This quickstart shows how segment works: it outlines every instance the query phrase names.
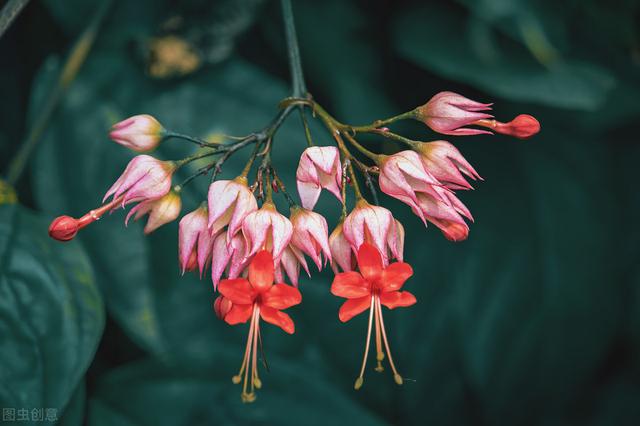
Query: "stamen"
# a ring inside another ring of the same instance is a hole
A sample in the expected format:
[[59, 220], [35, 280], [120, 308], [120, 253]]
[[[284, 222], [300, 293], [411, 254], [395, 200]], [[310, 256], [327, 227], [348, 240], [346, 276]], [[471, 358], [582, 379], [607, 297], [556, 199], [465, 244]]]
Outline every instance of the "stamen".
[[372, 296], [370, 308], [370, 313], [369, 317], [367, 335], [366, 342], [361, 369], [359, 377], [355, 380], [354, 388], [357, 390], [361, 388], [363, 383], [363, 377], [370, 344], [371, 333], [372, 329], [373, 317], [375, 307], [374, 302], [374, 297]]
[[253, 387], [260, 389], [261, 387], [261, 382], [258, 376], [257, 357], [257, 346], [259, 335], [259, 315], [260, 307], [255, 308], [256, 313], [255, 314], [256, 318], [254, 328], [253, 350], [252, 369], [252, 381], [251, 385], [253, 394]]
[[380, 326], [380, 322], [379, 317], [381, 313], [378, 309], [376, 304], [374, 303], [375, 328], [376, 338], [376, 353], [377, 365], [375, 371], [379, 372], [383, 372], [384, 370], [382, 363], [384, 359], [384, 354], [382, 351], [382, 347]]
[[[257, 338], [256, 333], [256, 324], [258, 321], [258, 316], [256, 315], [259, 310], [255, 304], [254, 304], [245, 354], [245, 357], [239, 375], [234, 377], [234, 384], [236, 381], [236, 377], [238, 380], [244, 371], [244, 377], [243, 390], [241, 394], [242, 402], [246, 403], [255, 401], [255, 394], [253, 391], [254, 386], [253, 379], [253, 372], [249, 370], [255, 370], [255, 350]], [[250, 386], [251, 386], [251, 392], [246, 392], [249, 385], [249, 374], [251, 374], [252, 378]], [[250, 364], [250, 358], [252, 355], [252, 347], [253, 349], [253, 356], [252, 360], [254, 368]]]
[[390, 348], [386, 334], [381, 308], [379, 297], [375, 296], [375, 303], [377, 307], [379, 314], [379, 319], [381, 327], [382, 335], [388, 357], [390, 365], [394, 374], [394, 378], [395, 382], [399, 385], [403, 385], [403, 380], [402, 376], [398, 373], [393, 361], [391, 353]]

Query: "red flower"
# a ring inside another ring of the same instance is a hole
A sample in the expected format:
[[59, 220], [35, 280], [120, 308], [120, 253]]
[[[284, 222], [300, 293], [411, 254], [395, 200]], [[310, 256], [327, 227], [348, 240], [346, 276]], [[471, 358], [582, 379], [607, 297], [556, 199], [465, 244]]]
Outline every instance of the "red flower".
[[350, 271], [337, 274], [334, 279], [331, 288], [332, 294], [348, 299], [341, 307], [339, 311], [340, 321], [345, 322], [368, 309], [370, 310], [368, 327], [364, 357], [360, 373], [355, 383], [355, 389], [359, 389], [362, 385], [364, 372], [369, 348], [372, 326], [375, 317], [376, 347], [378, 364], [375, 371], [383, 371], [381, 362], [384, 358], [382, 347], [383, 341], [396, 384], [402, 384], [403, 380], [397, 371], [392, 358], [382, 315], [381, 304], [392, 310], [397, 307], [407, 307], [416, 303], [416, 299], [413, 294], [405, 291], [399, 291], [407, 279], [412, 276], [413, 270], [409, 264], [402, 262], [393, 263], [384, 269], [380, 252], [371, 244], [363, 243], [358, 250], [357, 257], [360, 272]]
[[[248, 270], [248, 278], [226, 279], [221, 281], [218, 288], [220, 293], [233, 304], [231, 308], [224, 316], [224, 321], [231, 325], [245, 323], [251, 319], [247, 344], [243, 361], [238, 375], [233, 377], [234, 384], [240, 383], [244, 372], [244, 382], [242, 396], [243, 402], [251, 402], [255, 401], [254, 387], [258, 389], [262, 386], [257, 369], [257, 347], [260, 336], [259, 322], [261, 318], [265, 321], [278, 326], [291, 335], [294, 331], [294, 324], [292, 319], [282, 310], [301, 303], [301, 293], [294, 287], [283, 283], [274, 284], [274, 261], [272, 256], [268, 251], [264, 250], [257, 253], [250, 264]], [[246, 390], [250, 383], [250, 391]]]

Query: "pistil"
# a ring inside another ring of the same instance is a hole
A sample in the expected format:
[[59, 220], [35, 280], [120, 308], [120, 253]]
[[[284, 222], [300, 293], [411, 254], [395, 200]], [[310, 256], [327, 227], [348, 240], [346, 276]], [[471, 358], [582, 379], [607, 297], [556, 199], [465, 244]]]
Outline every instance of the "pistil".
[[377, 308], [378, 318], [380, 325], [383, 340], [386, 350], [388, 358], [389, 363], [394, 374], [394, 378], [395, 382], [399, 385], [403, 385], [403, 380], [397, 370], [393, 361], [386, 333], [382, 314], [381, 309], [381, 304], [378, 296], [374, 296], [374, 301]]

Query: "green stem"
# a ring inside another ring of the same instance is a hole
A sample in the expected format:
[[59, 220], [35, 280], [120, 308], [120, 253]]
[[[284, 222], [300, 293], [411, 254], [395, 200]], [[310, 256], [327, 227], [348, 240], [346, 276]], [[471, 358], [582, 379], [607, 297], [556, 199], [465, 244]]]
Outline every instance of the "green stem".
[[175, 132], [166, 129], [162, 137], [166, 139], [174, 137], [188, 141], [198, 145], [202, 147], [209, 147], [216, 148], [220, 146], [220, 144], [212, 143], [209, 142], [204, 139], [188, 135]]
[[29, 158], [39, 141], [60, 100], [76, 76], [81, 66], [84, 62], [94, 42], [101, 24], [113, 0], [105, 0], [100, 6], [89, 24], [80, 36], [71, 51], [54, 87], [43, 108], [37, 117], [26, 139], [15, 156], [10, 163], [7, 175], [7, 183], [14, 185], [22, 174]]
[[374, 133], [384, 137], [390, 139], [401, 142], [414, 149], [418, 147], [422, 142], [416, 141], [402, 136], [389, 131], [384, 131], [379, 129], [375, 129], [370, 131], [367, 131], [367, 133]]
[[0, 39], [5, 32], [27, 4], [30, 0], [9, 0], [0, 12]]
[[378, 163], [381, 156], [370, 151], [357, 142], [357, 140], [347, 131], [348, 132], [343, 132], [344, 135], [347, 140], [357, 149], [366, 156], [375, 162]]
[[385, 119], [375, 121], [369, 125], [361, 126], [350, 126], [350, 130], [351, 129], [356, 132], [366, 132], [377, 129], [380, 127], [388, 125], [400, 120], [409, 119], [415, 118], [415, 111], [413, 110]]
[[193, 155], [180, 160], [176, 161], [176, 168], [180, 168], [189, 163], [197, 160], [203, 158], [211, 156], [218, 154], [224, 151], [216, 150], [211, 150], [213, 151], [209, 151], [202, 153]]
[[277, 174], [274, 168], [271, 166], [270, 168], [273, 179], [277, 186], [280, 190], [282, 194], [283, 194], [289, 205], [290, 209], [295, 207], [298, 205], [287, 191], [286, 188], [284, 184]]
[[291, 77], [292, 79], [292, 95], [295, 97], [303, 97], [307, 92], [302, 69], [300, 55], [297, 38], [292, 8], [291, 4], [291, 0], [281, 0], [281, 6], [283, 15], [288, 52]]

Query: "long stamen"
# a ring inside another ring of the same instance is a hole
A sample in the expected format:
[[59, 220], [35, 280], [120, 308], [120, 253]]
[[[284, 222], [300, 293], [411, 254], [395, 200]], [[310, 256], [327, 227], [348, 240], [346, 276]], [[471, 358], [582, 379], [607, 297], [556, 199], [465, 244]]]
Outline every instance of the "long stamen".
[[238, 374], [232, 377], [232, 382], [235, 384], [239, 384], [242, 379], [242, 375], [245, 370], [248, 361], [252, 338], [253, 326], [252, 328], [253, 322], [253, 313], [252, 318], [248, 336], [245, 350], [242, 363]]
[[403, 385], [403, 380], [399, 373], [398, 373], [393, 361], [391, 353], [390, 348], [386, 334], [384, 323], [381, 310], [381, 306], [380, 302], [379, 297], [375, 297], [375, 301], [378, 311], [379, 315], [379, 319], [381, 327], [382, 335], [388, 357], [389, 363], [391, 367], [394, 374], [394, 378], [395, 382], [399, 385]]
[[259, 326], [259, 314], [260, 308], [256, 306], [256, 319], [254, 327], [255, 329], [254, 333], [253, 346], [253, 355], [252, 370], [253, 368], [252, 377], [252, 394], [254, 385], [256, 389], [261, 389], [261, 382], [258, 375], [257, 356], [257, 347], [259, 336], [260, 331]]
[[363, 383], [363, 377], [367, 358], [370, 345], [370, 341], [372, 328], [373, 318], [374, 308], [375, 310], [374, 299], [372, 295], [370, 309], [370, 313], [369, 317], [367, 335], [366, 342], [360, 374], [355, 383], [353, 387], [357, 390], [360, 389]]
[[[255, 362], [255, 342], [257, 337], [255, 331], [256, 327], [258, 307], [254, 304], [250, 327], [245, 356], [243, 363], [244, 377], [243, 390], [241, 396], [242, 402], [253, 402], [255, 399], [255, 394], [253, 391], [254, 386], [253, 379], [253, 374], [251, 366], [249, 363], [251, 362], [250, 358], [252, 355], [252, 347], [253, 349], [253, 359]], [[250, 373], [252, 380], [250, 385], [251, 391], [247, 393], [247, 389], [249, 386], [249, 377]], [[237, 376], [239, 380], [239, 376]], [[234, 381], [235, 383], [235, 376]]]
[[375, 311], [374, 315], [375, 317], [375, 323], [376, 345], [376, 353], [377, 365], [375, 371], [379, 372], [383, 372], [384, 370], [382, 363], [384, 359], [384, 354], [382, 350], [381, 334], [380, 327], [380, 322], [379, 318], [381, 314], [378, 308], [377, 304], [373, 303]]

